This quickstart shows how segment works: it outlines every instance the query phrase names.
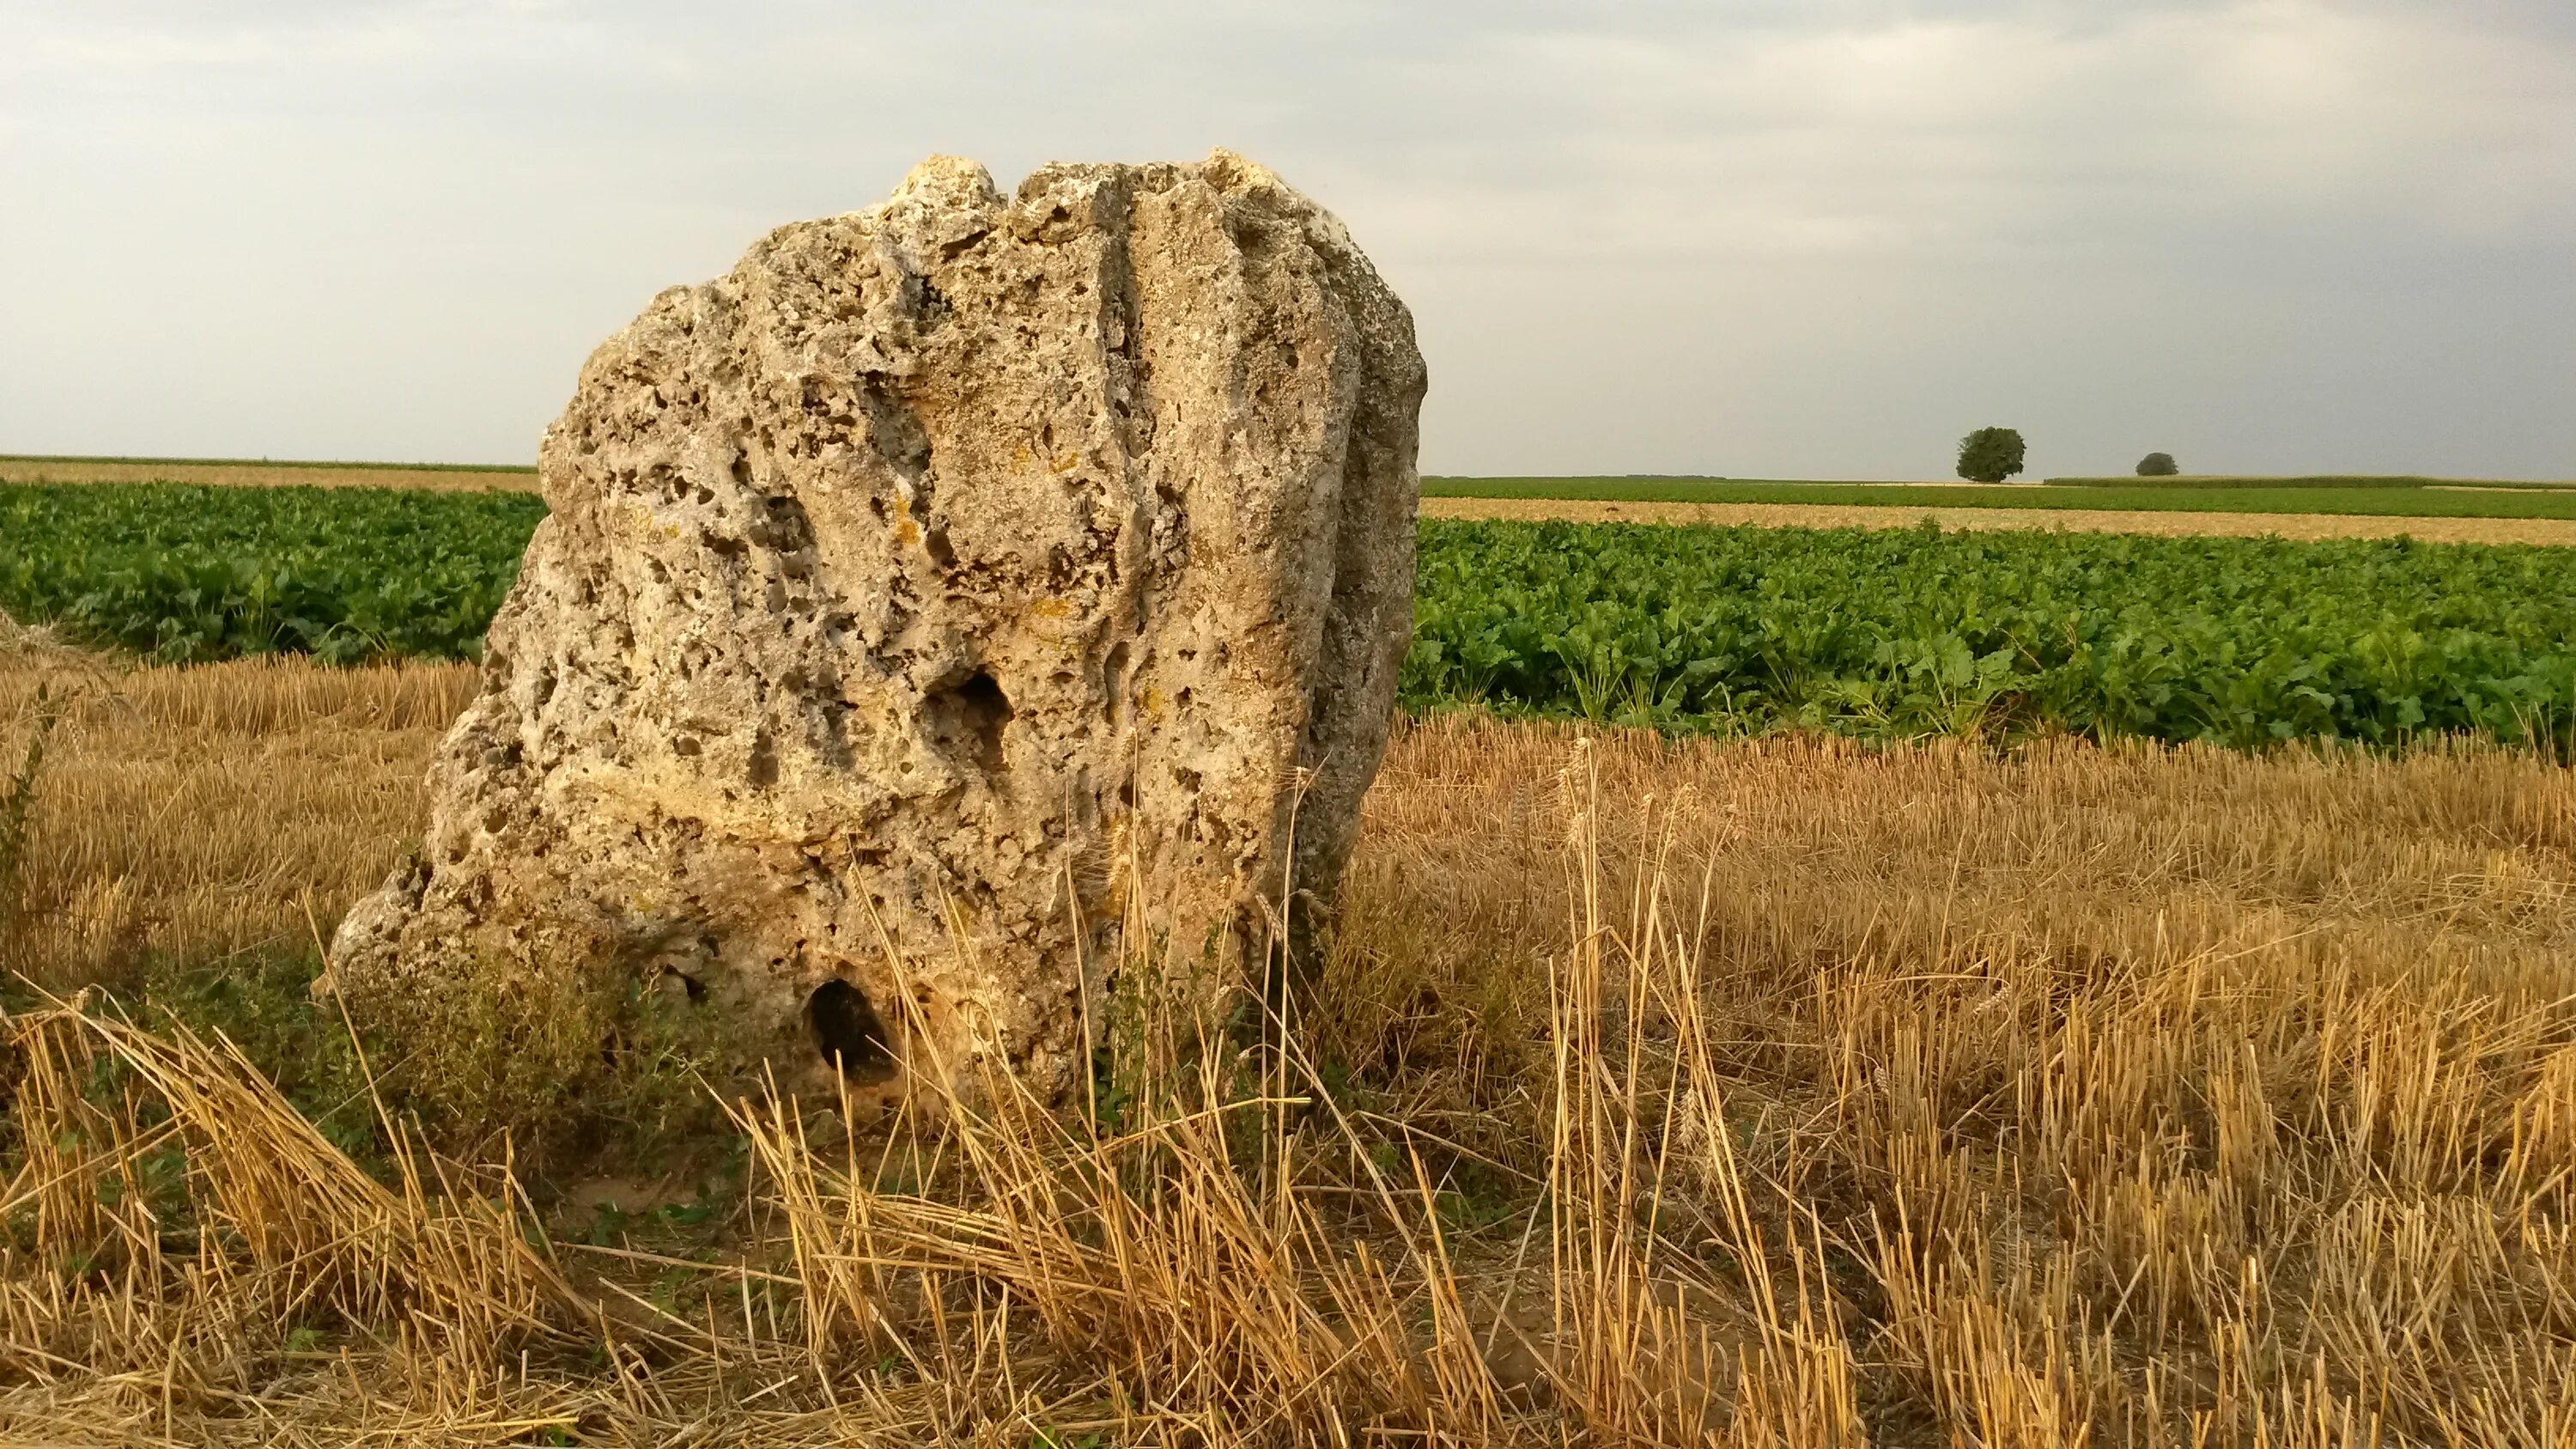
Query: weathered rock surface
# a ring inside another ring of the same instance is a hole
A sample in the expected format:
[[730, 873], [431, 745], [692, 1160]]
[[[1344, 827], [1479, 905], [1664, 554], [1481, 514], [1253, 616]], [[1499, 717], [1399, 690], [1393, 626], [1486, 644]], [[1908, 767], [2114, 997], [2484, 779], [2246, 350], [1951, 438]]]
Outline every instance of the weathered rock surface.
[[489, 634], [482, 691], [440, 749], [425, 845], [336, 935], [331, 981], [366, 1018], [423, 1031], [493, 992], [537, 999], [568, 979], [655, 989], [722, 1023], [736, 1059], [817, 1075], [834, 1046], [849, 1080], [891, 1094], [909, 1073], [1004, 1063], [1049, 1089], [1076, 1071], [1079, 996], [1113, 960], [1117, 924], [1135, 904], [1177, 944], [1261, 949], [1288, 883], [1330, 896], [1381, 753], [1411, 619], [1417, 409], [1426, 384], [1409, 317], [1335, 219], [1254, 164], [1220, 150], [1198, 165], [1050, 165], [1004, 200], [976, 164], [935, 157], [875, 209], [779, 228], [718, 282], [667, 291], [591, 357], [539, 456], [550, 511]]

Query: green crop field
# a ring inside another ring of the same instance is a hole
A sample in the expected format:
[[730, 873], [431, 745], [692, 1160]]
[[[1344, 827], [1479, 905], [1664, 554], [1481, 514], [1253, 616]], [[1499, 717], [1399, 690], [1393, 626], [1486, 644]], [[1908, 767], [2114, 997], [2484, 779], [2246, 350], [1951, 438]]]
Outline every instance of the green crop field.
[[1404, 668], [1404, 699], [1416, 709], [1475, 699], [1505, 710], [1694, 729], [1754, 729], [1790, 725], [1866, 734], [2005, 733], [2027, 728], [2255, 745], [2279, 739], [2333, 737], [2387, 743], [2452, 730], [2517, 741], [2565, 738], [2576, 715], [2576, 554], [2540, 547], [2141, 536], [1444, 522], [1423, 523], [1416, 642]]
[[[2567, 740], [2576, 728], [2576, 552], [2553, 548], [2346, 541], [1423, 521], [1417, 639], [1403, 671], [1402, 696], [1416, 710], [1479, 702], [1509, 714], [1580, 717], [1698, 732], [1810, 728], [1874, 736], [2052, 731], [2250, 744], [2326, 736], [2387, 744], [2447, 731], [2518, 741]], [[170, 661], [303, 651], [337, 662], [376, 657], [472, 657], [544, 506], [531, 494], [158, 485], [0, 486], [0, 610]]]
[[269, 652], [309, 652], [332, 662], [387, 656], [470, 657], [512, 580], [529, 534], [546, 509], [533, 493], [291, 487], [254, 489], [180, 484], [0, 485], [0, 608], [24, 622], [55, 621], [86, 640], [123, 646], [168, 661], [193, 661]]
[[2069, 510], [2332, 514], [2439, 518], [2576, 519], [2576, 488], [2531, 487], [2517, 491], [2423, 486], [2338, 486], [2296, 481], [2275, 486], [2180, 488], [2143, 480], [2097, 486], [2002, 485], [1596, 477], [1430, 478], [1423, 480], [1424, 495], [1436, 497], [1667, 503], [1853, 505]]

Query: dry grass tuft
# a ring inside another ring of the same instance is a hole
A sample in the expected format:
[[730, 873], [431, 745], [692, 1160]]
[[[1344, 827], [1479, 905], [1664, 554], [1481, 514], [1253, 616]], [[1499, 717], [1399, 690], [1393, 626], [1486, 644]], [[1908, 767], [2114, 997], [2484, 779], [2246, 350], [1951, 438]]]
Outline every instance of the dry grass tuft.
[[[182, 1345], [169, 1334], [211, 1317], [223, 1327], [205, 1344], [238, 1352], [287, 1324], [316, 1319], [391, 1327], [427, 1352], [491, 1356], [564, 1334], [563, 1323], [593, 1316], [524, 1231], [520, 1200], [505, 1172], [488, 1185], [423, 1155], [393, 1126], [390, 1183], [363, 1172], [226, 1043], [207, 1043], [183, 1025], [158, 1034], [60, 1001], [9, 1023], [21, 1164], [0, 1206], [0, 1216], [31, 1214], [26, 1244], [0, 1247], [1, 1314], [10, 1330], [0, 1357], [45, 1377], [76, 1354], [93, 1371], [160, 1368]], [[99, 1334], [102, 1318], [143, 1332]]]
[[[504, 1160], [467, 1173], [380, 1127], [385, 1161], [352, 1165], [222, 1040], [53, 1004], [13, 1020], [0, 1432], [74, 1443], [608, 1442], [1261, 1443], [2556, 1445], [2576, 1441], [2576, 776], [2500, 749], [2251, 756], [2151, 747], [1675, 743], [1454, 718], [1408, 728], [1392, 750], [1318, 996], [1254, 1040], [1167, 1000], [1102, 1003], [1097, 1090], [1070, 1112], [1047, 1112], [1001, 1084], [887, 1136], [858, 1136], [830, 1104], [736, 1103], [752, 1190], [723, 1232], [674, 1254], [551, 1244]], [[323, 925], [414, 829], [418, 766], [469, 676], [249, 665], [113, 676], [77, 698], [37, 786], [28, 959], [64, 986], [120, 966], [64, 921], [111, 870], [157, 949], [204, 961], [300, 930], [307, 884]]]

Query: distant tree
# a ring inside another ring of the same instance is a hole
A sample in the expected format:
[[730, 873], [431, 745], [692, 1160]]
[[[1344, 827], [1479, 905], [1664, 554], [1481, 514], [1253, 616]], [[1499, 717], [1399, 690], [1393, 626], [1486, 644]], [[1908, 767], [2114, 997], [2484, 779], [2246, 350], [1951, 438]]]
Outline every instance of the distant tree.
[[2017, 430], [2000, 427], [1985, 427], [1972, 432], [1960, 441], [1956, 472], [1960, 477], [1982, 483], [1998, 483], [2023, 471], [2026, 445]]
[[2169, 477], [2178, 475], [2179, 467], [2171, 454], [2159, 451], [2147, 454], [2136, 466], [2137, 475], [2143, 477]]

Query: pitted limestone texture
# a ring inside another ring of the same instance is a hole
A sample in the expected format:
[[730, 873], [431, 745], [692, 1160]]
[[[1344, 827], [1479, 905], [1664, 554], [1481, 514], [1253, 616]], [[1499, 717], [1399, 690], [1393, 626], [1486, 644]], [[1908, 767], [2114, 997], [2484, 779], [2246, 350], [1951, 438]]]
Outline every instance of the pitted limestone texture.
[[445, 740], [431, 773], [432, 818], [421, 852], [341, 925], [330, 981], [363, 1015], [408, 1029], [454, 1010], [458, 994], [635, 981], [692, 1012], [718, 1013], [738, 1063], [838, 1065], [843, 1082], [891, 1094], [934, 1067], [951, 1080], [993, 1064], [1058, 1090], [1081, 1068], [1076, 1006], [1117, 958], [1116, 931], [1134, 907], [1166, 943], [1215, 943], [1238, 964], [1267, 949], [1281, 910], [1327, 912], [1389, 727], [1397, 667], [1410, 637], [1417, 411], [1426, 383], [1409, 316], [1335, 219], [1252, 162], [1220, 150], [1199, 164], [1047, 166], [1005, 200], [973, 162], [934, 157], [876, 208], [775, 230], [720, 281], [667, 291], [592, 356], [538, 460], [549, 511], [487, 639], [482, 691]]

